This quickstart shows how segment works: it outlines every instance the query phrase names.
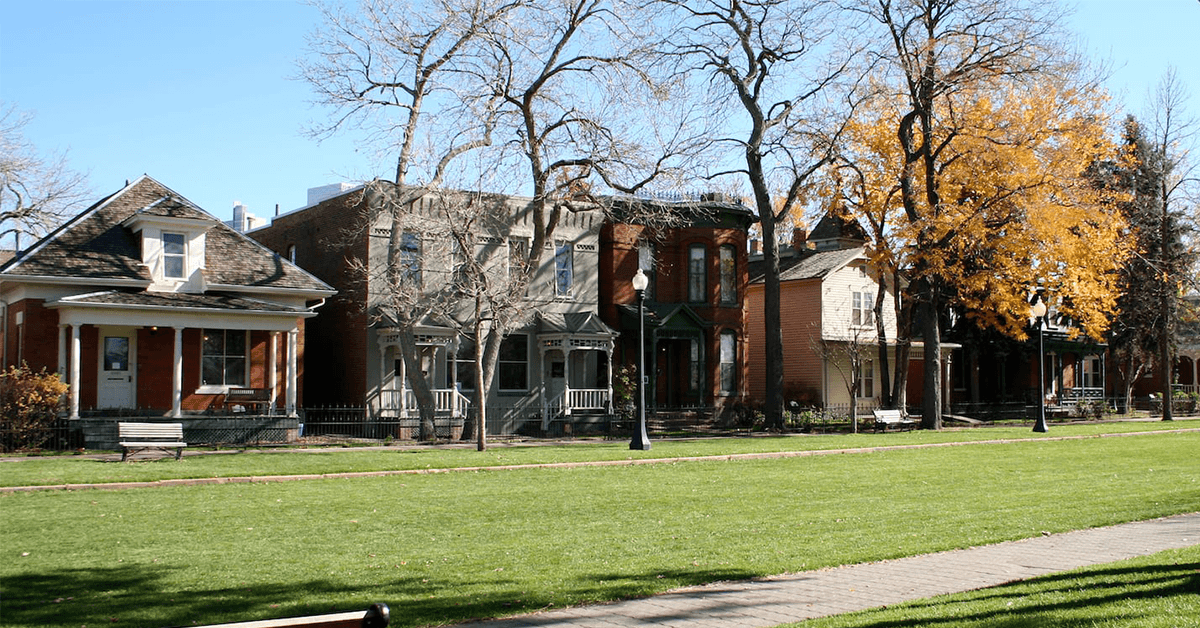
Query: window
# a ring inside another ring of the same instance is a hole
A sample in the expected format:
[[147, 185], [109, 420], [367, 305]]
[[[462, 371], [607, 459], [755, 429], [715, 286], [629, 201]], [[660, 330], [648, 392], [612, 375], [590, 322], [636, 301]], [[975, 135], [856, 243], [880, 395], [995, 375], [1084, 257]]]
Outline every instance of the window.
[[644, 298], [651, 298], [653, 294], [655, 283], [655, 251], [652, 243], [645, 241], [640, 241], [638, 251], [638, 266], [646, 276], [648, 280], [647, 288], [644, 292]]
[[707, 301], [706, 289], [707, 285], [706, 268], [706, 249], [704, 245], [692, 245], [689, 249], [688, 256], [688, 299], [692, 302], [703, 302]]
[[859, 383], [858, 396], [860, 398], [869, 399], [874, 397], [874, 379], [873, 360], [864, 360], [860, 361], [858, 372], [858, 379]]
[[104, 337], [104, 371], [130, 371], [129, 357], [130, 351], [130, 346], [129, 337]]
[[513, 334], [503, 340], [499, 350], [499, 358], [497, 368], [500, 391], [528, 391], [528, 347], [527, 336], [522, 334]]
[[732, 331], [723, 331], [720, 336], [720, 393], [729, 394], [736, 392], [736, 356], [737, 352], [736, 343], [736, 334]]
[[509, 277], [510, 281], [515, 281], [521, 279], [528, 259], [528, 250], [529, 244], [527, 239], [511, 239], [509, 242]]
[[1101, 360], [1099, 356], [1095, 355], [1087, 356], [1082, 359], [1082, 373], [1081, 386], [1087, 388], [1103, 388], [1103, 376], [1101, 368]]
[[852, 325], [859, 326], [870, 326], [874, 324], [874, 295], [869, 292], [861, 292], [855, 291], [852, 295]]
[[573, 244], [570, 242], [561, 242], [557, 244], [555, 251], [555, 296], [562, 297], [566, 297], [571, 295], [571, 291], [573, 279]]
[[446, 383], [446, 388], [452, 388], [456, 383], [461, 390], [475, 391], [475, 370], [474, 366], [475, 352], [475, 343], [464, 338], [460, 343], [456, 352], [450, 356], [453, 364], [451, 369], [447, 369], [447, 375], [454, 374], [455, 379]]
[[400, 261], [402, 272], [402, 279], [407, 283], [420, 286], [422, 278], [421, 273], [421, 244], [420, 237], [417, 233], [406, 232], [401, 235], [400, 246]]
[[699, 391], [703, 384], [703, 375], [702, 371], [703, 363], [701, 351], [701, 342], [694, 338], [689, 340], [689, 391]]
[[737, 294], [736, 281], [737, 275], [736, 270], [736, 249], [731, 245], [722, 245], [719, 250], [720, 292], [720, 303], [725, 304], [737, 304]]
[[186, 241], [184, 234], [174, 233], [162, 233], [163, 250], [164, 276], [168, 278], [185, 278]]
[[294, 244], [287, 247], [287, 255], [288, 261], [294, 264], [296, 261], [296, 248]]
[[203, 333], [202, 352], [202, 386], [246, 386], [247, 332], [239, 330], [218, 330], [204, 329]]

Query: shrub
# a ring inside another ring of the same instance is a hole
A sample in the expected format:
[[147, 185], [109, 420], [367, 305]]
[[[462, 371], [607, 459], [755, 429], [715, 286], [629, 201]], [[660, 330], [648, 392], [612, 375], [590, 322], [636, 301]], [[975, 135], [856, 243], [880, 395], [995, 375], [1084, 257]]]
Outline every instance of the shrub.
[[0, 371], [0, 446], [4, 451], [37, 449], [49, 439], [62, 402], [62, 397], [69, 388], [55, 373], [50, 373], [43, 369], [36, 373], [23, 363], [20, 367], [11, 366], [5, 371]]

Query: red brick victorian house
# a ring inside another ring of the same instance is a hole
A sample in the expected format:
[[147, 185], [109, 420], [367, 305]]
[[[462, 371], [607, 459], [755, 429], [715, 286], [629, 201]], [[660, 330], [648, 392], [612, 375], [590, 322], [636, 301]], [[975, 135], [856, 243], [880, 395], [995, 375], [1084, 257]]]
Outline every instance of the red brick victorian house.
[[645, 358], [648, 377], [646, 393], [647, 405], [655, 411], [698, 408], [711, 409], [717, 418], [726, 418], [747, 401], [752, 390], [746, 376], [748, 338], [744, 306], [748, 281], [748, 232], [756, 218], [748, 208], [721, 194], [708, 192], [695, 201], [675, 203], [685, 223], [659, 231], [621, 220], [622, 204], [668, 204], [664, 201], [640, 199], [614, 199], [614, 220], [607, 221], [601, 230], [600, 281], [601, 319], [620, 332], [614, 363], [632, 368], [637, 364], [638, 340], [637, 300], [630, 280], [640, 268], [650, 281], [644, 294]]
[[227, 415], [225, 396], [231, 388], [259, 388], [267, 399], [262, 414], [295, 416], [301, 399], [303, 327], [325, 298], [336, 293], [330, 286], [244, 236], [147, 175], [103, 199], [0, 266], [4, 367], [25, 363], [36, 370], [57, 371], [70, 388], [65, 406], [68, 417], [127, 415], [170, 417]]

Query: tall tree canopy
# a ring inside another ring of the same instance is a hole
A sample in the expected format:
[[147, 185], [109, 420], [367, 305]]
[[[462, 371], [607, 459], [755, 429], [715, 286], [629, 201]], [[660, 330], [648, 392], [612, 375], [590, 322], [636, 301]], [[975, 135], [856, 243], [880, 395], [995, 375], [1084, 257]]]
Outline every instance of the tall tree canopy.
[[[1080, 81], [1079, 69], [1056, 37], [1057, 7], [1052, 3], [979, 0], [864, 0], [856, 7], [878, 27], [881, 41], [875, 78], [878, 98], [856, 142], [864, 153], [889, 164], [876, 193], [904, 217], [893, 225], [908, 268], [924, 345], [923, 428], [940, 429], [942, 408], [941, 321], [949, 304], [957, 304], [983, 323], [1020, 337], [1024, 333], [1030, 289], [1041, 284], [1055, 292], [1060, 310], [1076, 319], [1090, 335], [1102, 334], [1116, 301], [1111, 267], [1125, 256], [1117, 237], [1122, 225], [1104, 191], [1089, 185], [1086, 168], [1111, 150], [1105, 135], [1105, 111], [1095, 86]], [[863, 160], [852, 148], [850, 161]]]

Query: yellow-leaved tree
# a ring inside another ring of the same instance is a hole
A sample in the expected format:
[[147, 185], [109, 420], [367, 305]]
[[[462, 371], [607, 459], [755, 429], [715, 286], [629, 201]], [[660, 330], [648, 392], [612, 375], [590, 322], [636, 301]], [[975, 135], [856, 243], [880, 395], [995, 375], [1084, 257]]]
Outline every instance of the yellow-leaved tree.
[[[1129, 252], [1115, 191], [1096, 185], [1089, 173], [1095, 164], [1113, 161], [1116, 151], [1108, 135], [1104, 95], [1048, 80], [1037, 89], [987, 88], [963, 89], [940, 100], [935, 115], [952, 123], [934, 127], [929, 137], [936, 159], [909, 164], [911, 190], [904, 194], [905, 152], [895, 130], [903, 117], [905, 101], [894, 96], [879, 96], [849, 128], [841, 161], [829, 175], [825, 192], [833, 211], [849, 211], [872, 227], [874, 261], [900, 284], [901, 274], [909, 280], [907, 298], [897, 296], [898, 328], [895, 386], [883, 382], [885, 402], [902, 405], [914, 303], [927, 306], [923, 316], [941, 316], [950, 306], [985, 326], [1019, 339], [1027, 334], [1031, 293], [1039, 287], [1051, 290], [1060, 313], [1073, 319], [1079, 331], [1100, 340], [1116, 307], [1117, 272]], [[887, 345], [880, 329], [880, 359], [887, 370]], [[941, 412], [937, 412], [922, 426], [939, 429]]]

